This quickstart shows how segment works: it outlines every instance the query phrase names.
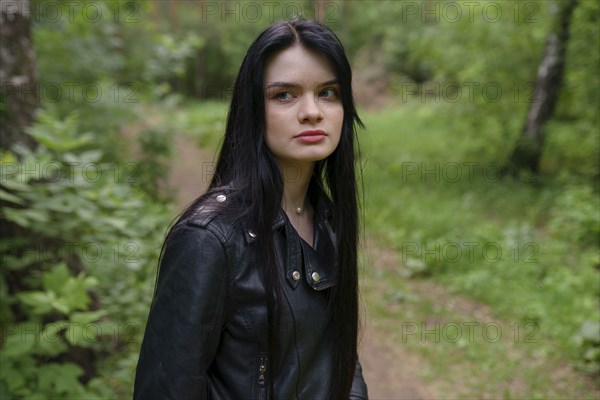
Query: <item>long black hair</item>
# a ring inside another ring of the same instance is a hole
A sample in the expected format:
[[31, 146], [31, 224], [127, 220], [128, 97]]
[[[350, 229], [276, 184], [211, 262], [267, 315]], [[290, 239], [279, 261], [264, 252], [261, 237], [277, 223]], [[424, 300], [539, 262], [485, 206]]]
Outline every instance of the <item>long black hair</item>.
[[242, 220], [257, 234], [256, 248], [267, 290], [267, 301], [269, 312], [269, 332], [275, 330], [272, 314], [278, 291], [279, 275], [274, 249], [272, 227], [282, 201], [284, 180], [277, 161], [265, 143], [265, 98], [263, 76], [265, 65], [270, 56], [295, 45], [300, 45], [326, 55], [330, 61], [340, 85], [340, 96], [344, 112], [341, 138], [338, 146], [328, 158], [315, 164], [308, 191], [309, 199], [313, 205], [319, 196], [328, 196], [332, 204], [332, 227], [337, 237], [337, 284], [331, 290], [329, 303], [336, 340], [333, 350], [334, 363], [333, 380], [330, 398], [347, 398], [352, 384], [357, 357], [358, 309], [358, 276], [357, 267], [358, 223], [357, 178], [355, 170], [355, 152], [358, 148], [355, 132], [357, 126], [363, 126], [356, 110], [351, 87], [352, 75], [350, 66], [341, 42], [331, 30], [318, 22], [296, 18], [289, 21], [275, 23], [262, 32], [250, 46], [242, 63], [234, 85], [225, 134], [214, 173], [207, 192], [192, 202], [180, 216], [179, 221], [189, 218], [207, 197], [226, 186], [230, 191], [219, 212], [235, 221]]

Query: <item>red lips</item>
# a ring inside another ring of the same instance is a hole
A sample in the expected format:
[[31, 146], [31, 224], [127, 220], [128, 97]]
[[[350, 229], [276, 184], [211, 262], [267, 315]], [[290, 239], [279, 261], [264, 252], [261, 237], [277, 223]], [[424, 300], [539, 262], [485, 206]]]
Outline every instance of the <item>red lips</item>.
[[321, 142], [326, 136], [325, 132], [321, 130], [306, 130], [295, 136], [294, 139], [303, 143], [307, 143], [308, 144]]
[[324, 131], [322, 130], [306, 130], [295, 136], [295, 138], [303, 137], [320, 136], [324, 136], [326, 135]]

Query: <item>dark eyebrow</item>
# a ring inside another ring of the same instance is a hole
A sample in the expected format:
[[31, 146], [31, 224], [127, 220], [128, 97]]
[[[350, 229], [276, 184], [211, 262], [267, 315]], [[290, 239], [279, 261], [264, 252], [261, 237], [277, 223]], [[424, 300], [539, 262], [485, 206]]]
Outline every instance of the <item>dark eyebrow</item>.
[[269, 83], [266, 87], [266, 89], [270, 89], [274, 87], [282, 87], [287, 88], [298, 87], [299, 85], [295, 83], [285, 82], [271, 82], [273, 83]]
[[[266, 86], [266, 89], [270, 89], [275, 87], [292, 88], [299, 87], [300, 85], [296, 83], [292, 82], [285, 82], [278, 81], [270, 83]], [[339, 84], [339, 80], [337, 78], [328, 81], [316, 84], [315, 87], [320, 86], [324, 86], [328, 85]]]
[[339, 80], [337, 79], [333, 79], [319, 84], [319, 86], [323, 86], [339, 84]]

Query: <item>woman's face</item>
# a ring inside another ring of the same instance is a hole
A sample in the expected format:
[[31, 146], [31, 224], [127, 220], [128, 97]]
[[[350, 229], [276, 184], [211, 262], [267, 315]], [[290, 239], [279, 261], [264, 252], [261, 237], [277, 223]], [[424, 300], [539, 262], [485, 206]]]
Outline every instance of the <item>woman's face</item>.
[[264, 76], [266, 132], [266, 144], [282, 165], [310, 163], [327, 158], [336, 148], [340, 140], [344, 113], [340, 95], [340, 86], [329, 60], [322, 54], [298, 45], [295, 45], [276, 54], [267, 60]]

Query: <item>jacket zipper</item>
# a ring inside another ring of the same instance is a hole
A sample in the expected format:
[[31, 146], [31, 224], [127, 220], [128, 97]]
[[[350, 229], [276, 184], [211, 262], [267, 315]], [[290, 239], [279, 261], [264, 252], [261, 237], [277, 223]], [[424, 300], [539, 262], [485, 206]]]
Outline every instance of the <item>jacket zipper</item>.
[[262, 356], [259, 360], [259, 372], [258, 376], [259, 396], [259, 400], [267, 400], [266, 392], [267, 392], [266, 382], [267, 362], [267, 358]]

